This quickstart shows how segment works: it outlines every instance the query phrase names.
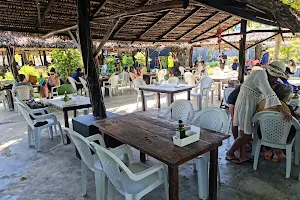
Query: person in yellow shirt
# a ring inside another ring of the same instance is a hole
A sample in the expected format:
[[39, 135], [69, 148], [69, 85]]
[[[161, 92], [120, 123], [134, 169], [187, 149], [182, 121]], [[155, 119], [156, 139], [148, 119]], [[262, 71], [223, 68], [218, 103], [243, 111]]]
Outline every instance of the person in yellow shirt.
[[168, 61], [168, 68], [173, 68], [174, 66], [174, 60], [172, 52], [169, 52]]

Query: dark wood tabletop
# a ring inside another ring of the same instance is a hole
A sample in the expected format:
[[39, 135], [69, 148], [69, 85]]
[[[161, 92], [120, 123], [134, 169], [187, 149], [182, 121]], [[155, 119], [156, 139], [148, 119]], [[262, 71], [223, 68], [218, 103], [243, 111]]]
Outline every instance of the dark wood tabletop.
[[150, 91], [162, 93], [178, 93], [191, 90], [195, 86], [182, 85], [164, 84], [154, 85], [155, 84], [151, 85], [147, 85], [139, 86], [139, 90]]
[[137, 112], [135, 113], [127, 114], [111, 119], [105, 119], [96, 121], [94, 125], [99, 128], [102, 134], [106, 134], [112, 137], [137, 149], [141, 152], [147, 154], [168, 165], [169, 170], [169, 180], [170, 190], [169, 188], [170, 199], [178, 199], [178, 166], [187, 162], [205, 153], [212, 151], [214, 156], [211, 159], [212, 163], [210, 174], [210, 194], [210, 199], [216, 199], [216, 194], [217, 154], [218, 156], [217, 149], [221, 145], [223, 140], [229, 137], [228, 135], [204, 129], [201, 129], [200, 140], [184, 147], [179, 147], [174, 145], [172, 139], [178, 126], [178, 122], [177, 122], [159, 117], [148, 112]]

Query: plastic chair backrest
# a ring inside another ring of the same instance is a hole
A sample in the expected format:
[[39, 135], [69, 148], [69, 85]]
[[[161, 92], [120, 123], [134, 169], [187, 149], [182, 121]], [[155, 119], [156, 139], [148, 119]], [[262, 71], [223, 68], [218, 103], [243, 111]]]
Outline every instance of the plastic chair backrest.
[[223, 103], [228, 106], [227, 103], [228, 98], [231, 93], [235, 90], [235, 88], [229, 87], [227, 88], [225, 88], [224, 91], [224, 96]]
[[182, 76], [183, 76], [185, 72], [185, 68], [181, 66], [180, 65], [179, 70], [180, 72]]
[[153, 73], [157, 73], [158, 71], [158, 69], [153, 69], [152, 71]]
[[137, 91], [139, 91], [139, 88], [138, 87], [143, 85], [147, 85], [146, 84], [142, 78], [137, 78], [133, 81], [134, 87], [134, 89]]
[[67, 78], [69, 82], [70, 82], [72, 86], [74, 91], [77, 92], [76, 80], [74, 78], [70, 77]]
[[187, 82], [188, 81], [187, 78], [188, 76], [192, 76], [194, 75], [190, 72], [185, 72], [184, 75], [184, 81]]
[[134, 176], [134, 175], [128, 168], [118, 157], [108, 150], [97, 144], [93, 142], [91, 144], [93, 149], [98, 156], [101, 163], [103, 169], [106, 175], [110, 181], [118, 190], [125, 191], [125, 189], [122, 182], [121, 170], [125, 172], [128, 176], [130, 178]]
[[225, 133], [223, 134], [228, 134], [229, 126], [229, 122], [228, 117], [225, 111], [219, 108], [211, 107], [207, 108], [204, 108], [196, 114], [191, 123], [193, 125], [210, 130]]
[[193, 106], [191, 102], [187, 100], [176, 100], [178, 101], [174, 101], [167, 109], [163, 116], [163, 117], [167, 118], [168, 115], [171, 114], [171, 119], [178, 121], [179, 120], [185, 121], [189, 121], [193, 119], [194, 115], [194, 111]]
[[119, 74], [119, 80], [120, 80], [125, 83], [129, 83], [129, 73], [127, 72], [123, 72]]
[[208, 76], [203, 76], [200, 81], [200, 88], [202, 88], [203, 89], [212, 87], [213, 81], [214, 83], [213, 79], [212, 79]]
[[[65, 129], [64, 127], [64, 129], [71, 138], [71, 139], [74, 143], [79, 153], [81, 158], [88, 167], [90, 169], [93, 171], [95, 171], [94, 160], [91, 151], [90, 141], [78, 133], [70, 129]], [[101, 135], [100, 136], [100, 137], [103, 140], [100, 140], [101, 147], [102, 146], [106, 147], [103, 139]]]
[[297, 131], [300, 127], [298, 120], [293, 117], [292, 121], [288, 122], [284, 120], [283, 121], [283, 116], [281, 113], [277, 112], [267, 112], [263, 111], [258, 113], [253, 117], [252, 122], [254, 123], [258, 121], [259, 121], [260, 128], [262, 137], [262, 141], [268, 142], [269, 143], [285, 145], [287, 141], [287, 138], [289, 134], [292, 125], [294, 125]]
[[17, 105], [18, 109], [21, 113], [28, 125], [32, 128], [34, 128], [34, 123], [33, 121], [30, 117], [30, 116], [34, 116], [34, 114], [29, 111], [25, 106], [28, 106], [23, 103], [17, 101], [17, 102], [14, 103]]
[[81, 77], [79, 77], [79, 79], [82, 84], [84, 89], [88, 91], [87, 81]]
[[187, 75], [186, 77], [186, 81], [189, 86], [193, 86], [197, 85], [198, 81], [197, 80], [194, 76], [195, 75]]
[[33, 90], [31, 86], [27, 85], [19, 85], [21, 86], [17, 86], [14, 90], [15, 95], [18, 99], [23, 100], [27, 100], [31, 99], [31, 97]]
[[172, 77], [168, 79], [167, 82], [168, 84], [172, 84], [177, 85], [179, 83], [179, 79], [176, 77]]
[[160, 70], [157, 74], [158, 80], [158, 82], [160, 82], [164, 81], [165, 71], [164, 70]]
[[112, 75], [109, 79], [108, 81], [110, 84], [112, 88], [113, 88], [117, 87], [119, 79], [119, 76], [117, 75]]

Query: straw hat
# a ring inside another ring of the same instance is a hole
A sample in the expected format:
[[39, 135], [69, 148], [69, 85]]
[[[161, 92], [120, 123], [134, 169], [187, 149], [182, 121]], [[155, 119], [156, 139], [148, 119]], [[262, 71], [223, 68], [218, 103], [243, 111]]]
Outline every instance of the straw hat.
[[287, 79], [288, 79], [287, 75], [285, 74], [286, 68], [286, 66], [282, 63], [278, 61], [274, 61], [268, 65], [267, 70], [267, 71], [271, 76], [276, 77]]

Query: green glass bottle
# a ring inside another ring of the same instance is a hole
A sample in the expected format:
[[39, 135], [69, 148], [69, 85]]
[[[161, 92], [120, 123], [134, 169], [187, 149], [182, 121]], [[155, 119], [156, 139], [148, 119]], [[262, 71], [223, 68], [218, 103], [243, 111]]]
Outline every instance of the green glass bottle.
[[182, 139], [186, 137], [185, 135], [185, 131], [184, 126], [182, 120], [179, 120], [179, 128], [178, 128], [180, 135], [180, 139]]
[[66, 102], [70, 99], [69, 98], [66, 91], [65, 90], [64, 97], [64, 102]]

